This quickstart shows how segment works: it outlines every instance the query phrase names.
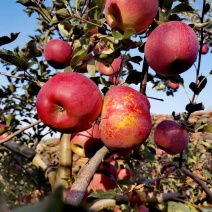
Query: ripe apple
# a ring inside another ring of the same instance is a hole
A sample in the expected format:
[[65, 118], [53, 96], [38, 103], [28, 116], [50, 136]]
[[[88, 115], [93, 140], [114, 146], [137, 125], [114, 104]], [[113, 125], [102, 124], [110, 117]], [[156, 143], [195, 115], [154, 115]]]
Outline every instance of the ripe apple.
[[115, 0], [106, 0], [105, 9], [105, 16], [107, 23], [110, 27], [115, 29], [124, 31], [128, 28], [130, 28], [134, 29], [135, 33], [139, 33], [145, 31], [151, 24], [156, 16], [158, 9], [158, 0], [153, 0], [149, 1], [145, 0], [123, 0], [119, 1]]
[[57, 130], [58, 131], [66, 133], [72, 133], [84, 131], [89, 129], [96, 120], [100, 114], [102, 106], [102, 97], [101, 93], [95, 83], [90, 79], [82, 74], [74, 72], [64, 72], [55, 75], [51, 78], [43, 85], [38, 94], [36, 104], [37, 111], [38, 115], [44, 124]]
[[142, 94], [134, 89], [127, 86], [115, 86], [109, 90], [106, 94], [104, 98], [102, 111], [100, 125], [100, 135], [103, 142], [109, 149], [115, 151], [119, 152], [133, 149], [141, 145], [146, 140], [150, 133], [152, 127], [151, 123], [150, 106], [148, 99]]
[[50, 65], [54, 68], [59, 69], [63, 69], [70, 65], [70, 62], [72, 57], [73, 49], [71, 45], [67, 42], [62, 40], [56, 39], [49, 41], [46, 45], [44, 49], [44, 56], [49, 65]]
[[128, 164], [127, 163], [124, 159], [117, 159], [110, 162], [110, 163], [115, 166], [116, 166], [117, 170], [117, 174], [118, 180], [130, 179], [132, 176], [132, 171]]
[[173, 81], [168, 80], [167, 85], [167, 87], [172, 88], [170, 89], [177, 90], [179, 87], [179, 83], [171, 82]]
[[106, 162], [102, 162], [93, 177], [93, 178], [90, 183], [89, 187], [91, 190], [92, 191], [101, 190], [106, 191], [110, 189], [114, 189], [116, 187], [117, 181], [117, 171], [115, 167], [111, 164]]
[[169, 154], [173, 155], [181, 153], [187, 146], [189, 141], [189, 137], [187, 132], [185, 128], [180, 124], [174, 121], [170, 120], [162, 120], [156, 127], [154, 133], [154, 141], [159, 148], [160, 148]]
[[201, 51], [201, 54], [207, 54], [209, 50], [209, 44], [207, 43], [203, 43]]
[[99, 149], [103, 146], [103, 144], [100, 138], [99, 129], [99, 125], [96, 123], [89, 129], [85, 131], [74, 133], [71, 136], [71, 148], [74, 153], [81, 157], [92, 157], [96, 152]]
[[113, 64], [104, 64], [98, 61], [96, 62], [97, 68], [101, 74], [108, 76], [116, 75], [117, 74], [121, 71], [123, 67], [122, 66], [122, 56], [118, 56], [120, 57], [115, 58], [112, 63]]
[[160, 25], [156, 27], [147, 39], [144, 50], [144, 53], [148, 64], [156, 73], [164, 75], [176, 75], [184, 72], [188, 70], [194, 63], [197, 57], [199, 46], [198, 40], [196, 35], [192, 28], [185, 23], [178, 21], [170, 21]]
[[[0, 140], [2, 140], [9, 136], [11, 133], [10, 131], [6, 131], [8, 132], [4, 132], [1, 136], [0, 134]], [[0, 124], [0, 129], [5, 129], [6, 125], [4, 124]]]
[[149, 210], [146, 206], [142, 205], [139, 205], [138, 210], [138, 212], [149, 212]]

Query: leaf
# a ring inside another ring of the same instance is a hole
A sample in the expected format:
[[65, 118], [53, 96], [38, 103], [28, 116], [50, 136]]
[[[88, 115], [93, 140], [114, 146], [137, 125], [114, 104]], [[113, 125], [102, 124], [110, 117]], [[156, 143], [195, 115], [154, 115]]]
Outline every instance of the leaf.
[[208, 11], [209, 13], [210, 8], [210, 4], [208, 3], [206, 3], [204, 9], [204, 13], [205, 15]]
[[134, 29], [129, 28], [125, 30], [123, 34], [121, 34], [123, 33], [119, 31], [114, 29], [111, 30], [112, 34], [114, 37], [115, 38], [119, 40], [128, 39], [134, 34], [135, 34], [135, 33]]
[[172, 13], [176, 13], [189, 12], [193, 12], [194, 10], [192, 7], [184, 3], [180, 3], [182, 4], [179, 4], [172, 9]]
[[0, 58], [8, 62], [9, 63], [14, 65], [18, 67], [23, 70], [27, 70], [29, 66], [28, 62], [26, 61], [22, 58], [16, 53], [9, 50], [8, 50], [2, 49], [4, 50], [0, 50]]
[[57, 16], [58, 16], [64, 19], [66, 18], [70, 18], [71, 16], [68, 10], [64, 8], [62, 9], [60, 9], [56, 12]]
[[12, 37], [4, 36], [0, 37], [0, 46], [13, 42], [18, 36], [20, 32], [18, 33], [11, 33], [10, 36]]
[[35, 4], [30, 0], [17, 0], [16, 2], [21, 4], [27, 7], [30, 6], [34, 6]]
[[197, 86], [196, 83], [192, 82], [190, 83], [189, 88], [197, 95], [203, 90], [207, 83], [207, 81], [206, 77], [202, 76], [199, 76], [198, 78], [198, 82]]
[[15, 118], [13, 114], [12, 113], [8, 113], [8, 115], [6, 117], [6, 125], [8, 128], [11, 124], [11, 123], [14, 119]]
[[204, 110], [204, 105], [201, 103], [195, 104], [197, 103], [190, 103], [188, 104], [187, 104], [185, 109], [190, 113], [192, 113], [196, 111]]
[[91, 193], [88, 197], [91, 197], [103, 199], [115, 199], [116, 195], [116, 192], [113, 190], [108, 190], [105, 192], [102, 190], [96, 190], [96, 191]]
[[199, 212], [196, 208], [191, 205], [180, 203], [175, 202], [171, 201], [169, 201], [168, 204], [167, 212]]
[[209, 132], [212, 133], [212, 125], [205, 125], [207, 126], [203, 127], [203, 129], [205, 132]]
[[88, 62], [87, 67], [88, 74], [91, 76], [89, 77], [95, 77], [96, 68], [95, 61], [96, 60], [92, 59]]
[[52, 18], [49, 12], [47, 12], [49, 11], [42, 7], [30, 6], [29, 6], [30, 9], [33, 9], [39, 13], [44, 19], [50, 23]]

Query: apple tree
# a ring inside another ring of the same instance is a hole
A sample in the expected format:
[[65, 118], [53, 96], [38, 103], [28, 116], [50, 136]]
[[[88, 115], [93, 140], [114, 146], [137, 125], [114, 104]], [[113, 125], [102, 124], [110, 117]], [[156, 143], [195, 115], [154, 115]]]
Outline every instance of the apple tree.
[[[203, 89], [207, 89], [207, 81], [212, 73], [208, 69], [208, 74], [203, 76], [200, 69], [201, 59], [208, 52], [211, 45], [211, 10], [209, 1], [202, 0], [202, 12], [195, 8], [195, 1], [149, 0], [78, 0], [74, 1], [60, 0], [16, 0], [24, 7], [24, 11], [30, 19], [32, 14], [37, 14], [38, 27], [35, 32], [29, 32], [29, 39], [23, 47], [17, 47], [12, 51], [7, 49], [7, 44], [13, 42], [20, 34], [16, 32], [0, 37], [0, 59], [6, 71], [0, 72], [7, 80], [7, 86], [0, 86], [0, 110], [1, 178], [0, 186], [2, 202], [0, 208], [6, 211], [7, 206], [14, 211], [32, 210], [47, 211], [67, 211], [71, 210], [90, 211], [188, 211], [203, 211], [202, 206], [210, 207], [212, 203], [211, 178], [211, 142], [202, 140], [200, 144], [194, 143], [191, 138], [194, 133], [212, 133], [212, 119], [196, 122], [191, 119], [199, 111], [204, 110], [204, 102], [198, 102], [198, 97]], [[192, 90], [192, 95], [185, 104], [185, 112], [178, 114], [173, 110], [171, 119], [156, 123], [151, 108], [151, 101], [163, 101], [157, 91], [166, 92], [168, 99], [180, 88]], [[181, 74], [194, 66], [196, 80], [186, 88]], [[155, 96], [148, 96], [147, 83], [155, 92]], [[27, 203], [38, 203], [16, 208]]]

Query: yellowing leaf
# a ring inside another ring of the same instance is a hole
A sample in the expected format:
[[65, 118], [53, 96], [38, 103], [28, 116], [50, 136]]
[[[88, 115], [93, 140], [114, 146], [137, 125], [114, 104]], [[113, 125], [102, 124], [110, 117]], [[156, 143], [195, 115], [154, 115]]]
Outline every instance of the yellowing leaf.
[[171, 201], [169, 201], [168, 204], [168, 208], [167, 212], [199, 212], [197, 209], [192, 206], [187, 204], [179, 203]]

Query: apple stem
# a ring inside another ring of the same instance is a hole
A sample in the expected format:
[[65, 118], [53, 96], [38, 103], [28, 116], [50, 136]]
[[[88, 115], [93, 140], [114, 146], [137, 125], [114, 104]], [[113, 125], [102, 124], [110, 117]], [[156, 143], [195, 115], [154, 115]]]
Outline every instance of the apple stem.
[[98, 167], [102, 161], [109, 152], [108, 148], [105, 146], [102, 147], [102, 148], [98, 150], [94, 156], [89, 160], [87, 164], [85, 164], [82, 170], [76, 180], [73, 184], [70, 191], [69, 192], [65, 199], [65, 201], [69, 204], [74, 205], [76, 206], [80, 204], [84, 196], [88, 186], [90, 183], [90, 182]]
[[63, 188], [68, 188], [70, 186], [69, 183], [71, 176], [72, 157], [72, 153], [71, 149], [70, 140], [71, 134], [67, 134], [63, 133], [61, 138], [59, 151], [59, 155], [58, 168], [56, 172], [55, 178], [55, 182], [53, 188], [53, 190], [59, 186], [59, 185], [63, 185], [65, 187]]

